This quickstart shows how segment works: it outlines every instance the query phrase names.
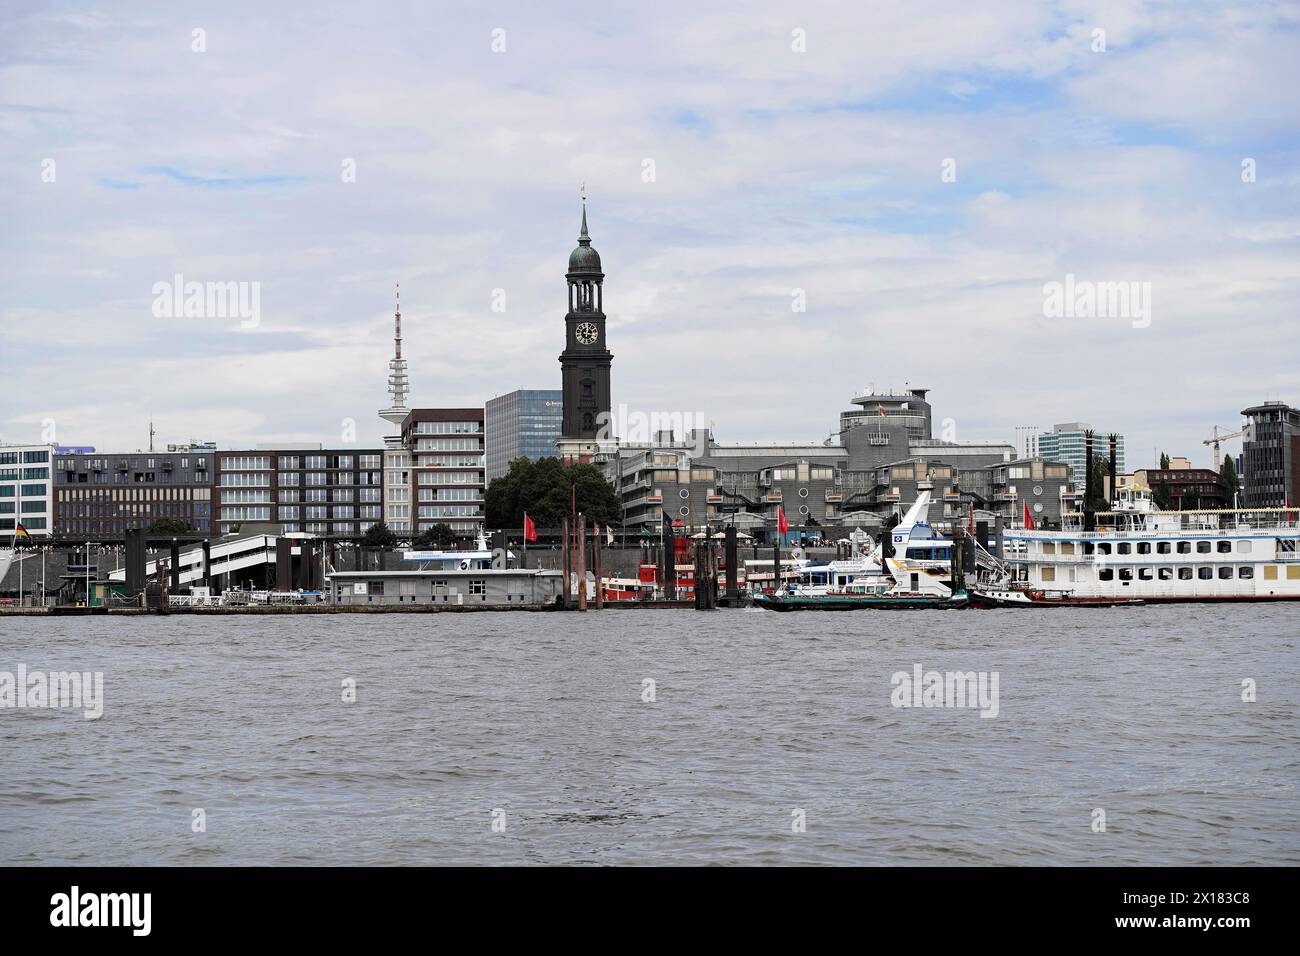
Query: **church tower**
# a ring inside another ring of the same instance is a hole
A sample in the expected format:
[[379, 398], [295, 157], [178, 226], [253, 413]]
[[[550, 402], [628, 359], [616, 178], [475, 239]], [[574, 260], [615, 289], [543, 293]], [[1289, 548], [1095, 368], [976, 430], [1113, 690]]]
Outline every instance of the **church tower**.
[[570, 255], [566, 277], [568, 289], [565, 348], [561, 354], [563, 415], [561, 437], [557, 444], [560, 456], [568, 460], [588, 461], [600, 450], [596, 438], [613, 439], [609, 415], [611, 408], [610, 373], [612, 354], [608, 351], [606, 337], [606, 317], [603, 311], [603, 275], [600, 255], [592, 246], [588, 231], [584, 190], [581, 228], [577, 246]]

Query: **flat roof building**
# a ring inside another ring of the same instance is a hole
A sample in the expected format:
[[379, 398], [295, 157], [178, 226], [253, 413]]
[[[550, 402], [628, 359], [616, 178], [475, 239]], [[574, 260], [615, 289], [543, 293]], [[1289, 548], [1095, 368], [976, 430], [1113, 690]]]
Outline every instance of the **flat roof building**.
[[224, 535], [245, 524], [272, 522], [281, 525], [286, 534], [301, 532], [336, 539], [358, 540], [383, 514], [383, 449], [326, 450], [317, 445], [216, 453], [216, 533]]
[[440, 524], [448, 525], [459, 537], [474, 538], [485, 526], [485, 481], [484, 408], [418, 408], [410, 411], [402, 423], [402, 444], [411, 453], [412, 505], [414, 510], [412, 533], [417, 534]]
[[127, 529], [146, 528], [156, 520], [167, 518], [185, 523], [199, 535], [213, 534], [213, 494], [216, 452], [210, 447], [172, 446], [166, 452], [64, 453], [54, 455], [54, 529], [60, 537], [98, 541], [124, 540]]
[[1244, 485], [1242, 507], [1277, 507], [1300, 506], [1300, 411], [1280, 401], [1271, 401], [1244, 409], [1241, 413], [1246, 420], [1243, 438], [1242, 460]]
[[485, 469], [487, 484], [508, 473], [510, 461], [517, 457], [526, 457], [533, 461], [558, 455], [556, 443], [561, 436], [563, 417], [563, 392], [559, 389], [519, 389], [489, 400], [485, 407]]
[[14, 444], [0, 445], [0, 534], [13, 535], [19, 523], [35, 540], [48, 539], [54, 531], [52, 484], [52, 469], [56, 445], [43, 443], [30, 445]]

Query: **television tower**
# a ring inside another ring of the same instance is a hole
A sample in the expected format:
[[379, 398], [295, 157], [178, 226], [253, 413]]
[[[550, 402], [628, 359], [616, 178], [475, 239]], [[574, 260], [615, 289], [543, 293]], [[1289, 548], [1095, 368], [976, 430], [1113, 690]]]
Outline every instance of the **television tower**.
[[401, 425], [409, 411], [407, 404], [408, 386], [407, 363], [402, 354], [402, 343], [400, 301], [400, 282], [397, 287], [396, 298], [394, 340], [394, 356], [389, 363], [390, 374], [388, 378], [390, 407], [380, 410], [379, 416], [394, 426], [395, 430], [400, 432]]

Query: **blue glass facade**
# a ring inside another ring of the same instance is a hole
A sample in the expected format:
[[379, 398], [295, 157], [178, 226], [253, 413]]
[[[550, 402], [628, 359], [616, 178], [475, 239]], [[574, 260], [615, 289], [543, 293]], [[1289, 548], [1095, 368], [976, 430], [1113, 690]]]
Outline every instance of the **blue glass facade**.
[[533, 460], [557, 456], [556, 442], [561, 436], [563, 406], [561, 389], [544, 390], [518, 390], [487, 401], [485, 408], [486, 478], [488, 483], [508, 472], [510, 460], [523, 455]]

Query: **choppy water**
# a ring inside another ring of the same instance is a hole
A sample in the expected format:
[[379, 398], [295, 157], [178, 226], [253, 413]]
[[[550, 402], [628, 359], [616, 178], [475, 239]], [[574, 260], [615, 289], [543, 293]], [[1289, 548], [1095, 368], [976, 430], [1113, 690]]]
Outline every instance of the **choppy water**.
[[[0, 619], [0, 669], [102, 670], [106, 713], [96, 722], [68, 710], [0, 710], [0, 864], [297, 864], [572, 863], [595, 864], [1232, 864], [1300, 862], [1300, 729], [1297, 682], [1300, 605], [1028, 611], [811, 613], [648, 611], [592, 613], [110, 619]], [[999, 672], [999, 713], [891, 707], [891, 675], [918, 663], [927, 669]], [[1242, 702], [1242, 678], [1257, 681], [1258, 701]], [[342, 679], [357, 680], [357, 702], [342, 702]], [[191, 832], [193, 808], [206, 813], [206, 833]], [[1106, 833], [1092, 832], [1093, 809], [1106, 811]], [[655, 680], [655, 702], [642, 701], [645, 678]], [[806, 833], [791, 830], [797, 808], [805, 812]], [[493, 832], [493, 810], [504, 810], [505, 831]]]

